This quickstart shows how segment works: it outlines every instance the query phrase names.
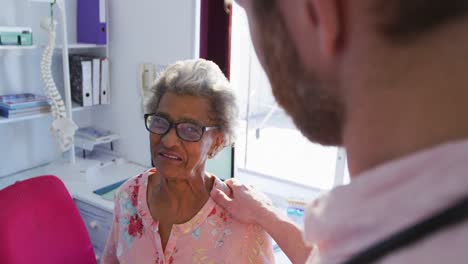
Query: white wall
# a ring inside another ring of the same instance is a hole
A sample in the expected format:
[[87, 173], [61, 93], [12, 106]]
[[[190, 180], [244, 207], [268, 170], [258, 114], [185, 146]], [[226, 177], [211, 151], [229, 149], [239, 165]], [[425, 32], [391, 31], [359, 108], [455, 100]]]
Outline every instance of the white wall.
[[160, 66], [169, 64], [180, 59], [186, 59], [194, 57], [196, 1], [192, 0], [165, 1], [160, 0], [142, 0], [138, 1], [109, 1], [110, 8], [109, 17], [111, 86], [111, 106], [93, 117], [93, 123], [97, 126], [101, 126], [112, 130], [120, 134], [121, 138], [115, 145], [115, 150], [129, 160], [145, 165], [150, 165], [148, 134], [144, 127], [143, 116], [139, 87], [138, 68], [141, 63], [149, 62]]

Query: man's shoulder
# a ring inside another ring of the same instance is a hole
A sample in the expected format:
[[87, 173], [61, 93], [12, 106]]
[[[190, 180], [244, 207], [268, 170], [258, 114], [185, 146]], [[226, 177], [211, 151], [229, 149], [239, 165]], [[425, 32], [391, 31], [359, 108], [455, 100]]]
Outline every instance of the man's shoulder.
[[464, 263], [468, 262], [468, 252], [466, 249], [468, 245], [468, 220], [463, 223], [455, 226], [449, 229], [440, 231], [411, 247], [401, 251], [389, 257], [388, 256], [388, 261], [382, 263], [387, 263], [391, 264], [398, 263]]

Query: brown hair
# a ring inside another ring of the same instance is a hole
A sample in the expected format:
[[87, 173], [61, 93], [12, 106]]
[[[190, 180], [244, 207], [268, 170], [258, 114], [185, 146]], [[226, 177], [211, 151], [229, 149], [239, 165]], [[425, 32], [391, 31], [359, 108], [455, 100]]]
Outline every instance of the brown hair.
[[433, 30], [442, 25], [464, 17], [468, 14], [468, 0], [375, 0], [375, 12], [381, 19], [378, 25], [378, 30], [383, 33], [384, 37], [393, 42], [400, 43], [407, 43], [414, 40], [420, 36]]
[[[437, 27], [442, 25], [464, 17], [468, 15], [468, 0], [370, 0], [373, 7], [371, 11], [378, 17], [377, 30], [382, 33], [384, 37], [393, 42], [398, 43], [406, 43], [416, 39], [420, 36], [433, 30]], [[253, 6], [257, 14], [264, 14], [270, 12], [272, 8], [276, 8], [276, 0], [254, 0]]]

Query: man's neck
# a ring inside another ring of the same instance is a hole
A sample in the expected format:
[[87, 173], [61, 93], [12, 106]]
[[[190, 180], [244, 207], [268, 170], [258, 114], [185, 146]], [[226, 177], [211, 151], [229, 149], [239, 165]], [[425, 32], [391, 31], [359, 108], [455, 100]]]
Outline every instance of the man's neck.
[[[352, 177], [357, 176], [367, 170], [382, 164], [440, 144], [461, 139], [468, 138], [468, 83], [468, 52], [466, 48], [468, 41], [465, 35], [462, 40], [449, 41], [451, 34], [441, 35], [438, 40], [430, 41], [418, 47], [408, 48], [401, 52], [394, 49], [383, 51], [378, 55], [360, 64], [367, 70], [365, 75], [359, 77], [347, 95], [347, 114], [344, 135], [344, 144], [348, 153], [348, 163]], [[383, 67], [378, 70], [374, 67]]]

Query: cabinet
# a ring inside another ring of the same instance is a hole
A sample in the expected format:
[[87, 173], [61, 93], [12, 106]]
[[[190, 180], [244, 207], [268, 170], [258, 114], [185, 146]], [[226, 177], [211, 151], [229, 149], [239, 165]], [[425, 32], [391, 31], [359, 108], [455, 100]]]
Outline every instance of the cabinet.
[[109, 211], [104, 210], [84, 201], [78, 199], [74, 199], [76, 205], [82, 217], [88, 231], [96, 256], [98, 260], [101, 258], [107, 239], [111, 229], [113, 213]]
[[[33, 46], [0, 46], [0, 94], [9, 94], [29, 92], [44, 95], [43, 84], [40, 73], [40, 64], [42, 55], [47, 43], [48, 36], [46, 31], [40, 27], [41, 20], [50, 16], [50, 4], [45, 0], [1, 0], [0, 21], [0, 26], [25, 26], [33, 29]], [[52, 120], [51, 113], [41, 113], [24, 116], [9, 118], [0, 117], [0, 174], [0, 178], [27, 169], [51, 162], [55, 160], [68, 157], [60, 152], [49, 131]], [[76, 26], [77, 0], [65, 0], [68, 48], [67, 53], [72, 54], [84, 54], [101, 57], [109, 57], [109, 45], [82, 44], [77, 42], [76, 35]], [[66, 94], [64, 90], [64, 79], [62, 59], [63, 48], [62, 41], [62, 18], [56, 5], [54, 9], [54, 19], [58, 21], [56, 44], [52, 64], [52, 71], [56, 85], [64, 101], [66, 102]], [[87, 107], [81, 107], [73, 103], [72, 118], [79, 127], [84, 126], [95, 125], [91, 117], [99, 112], [105, 111], [106, 106], [102, 105]], [[105, 12], [107, 21], [109, 12]]]

